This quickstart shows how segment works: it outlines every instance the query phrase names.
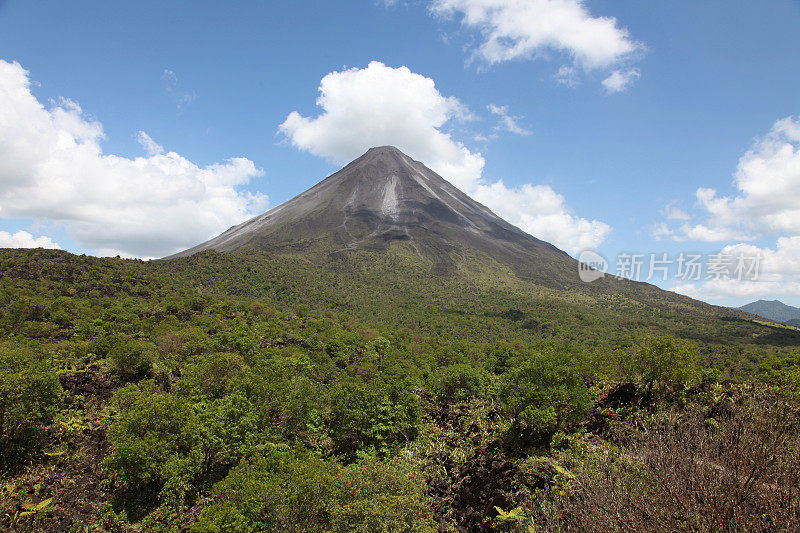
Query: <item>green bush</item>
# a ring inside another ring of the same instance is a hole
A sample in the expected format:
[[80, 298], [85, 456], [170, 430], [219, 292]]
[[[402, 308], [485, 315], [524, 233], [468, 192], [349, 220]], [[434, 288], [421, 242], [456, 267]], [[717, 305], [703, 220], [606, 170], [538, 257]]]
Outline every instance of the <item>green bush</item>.
[[642, 382], [647, 388], [648, 398], [653, 398], [653, 393], [657, 392], [661, 395], [670, 390], [675, 391], [685, 388], [699, 379], [701, 372], [699, 351], [696, 345], [689, 341], [672, 337], [658, 337], [648, 339], [643, 346], [634, 353], [631, 361], [632, 371]]
[[122, 379], [126, 381], [136, 381], [150, 374], [157, 353], [156, 348], [153, 344], [144, 341], [134, 340], [130, 340], [116, 344], [110, 349], [108, 357], [111, 363], [112, 371]]
[[341, 489], [339, 500], [334, 507], [332, 519], [332, 530], [338, 533], [347, 533], [432, 532], [436, 531], [431, 509], [426, 495], [427, 485], [404, 464], [380, 462], [374, 459], [368, 459], [360, 463], [350, 465], [344, 468], [339, 477]]
[[200, 432], [207, 464], [212, 467], [216, 465], [225, 466], [234, 465], [242, 458], [248, 455], [259, 443], [259, 434], [256, 415], [252, 405], [242, 394], [234, 393], [212, 401], [203, 401], [195, 406], [200, 427]]
[[273, 452], [242, 463], [233, 469], [226, 478], [214, 487], [215, 503], [204, 510], [198, 521], [191, 529], [196, 533], [244, 533], [268, 531], [328, 531], [331, 526], [331, 512], [337, 489], [336, 476], [340, 468], [338, 464], [325, 461], [307, 452], [296, 451], [292, 452]]
[[785, 392], [796, 395], [800, 394], [800, 354], [794, 354], [784, 357], [775, 357], [762, 364], [758, 378], [763, 382], [778, 387]]
[[112, 451], [104, 463], [111, 479], [132, 491], [148, 490], [154, 492], [162, 491], [162, 499], [170, 493], [181, 495], [188, 490], [194, 477], [199, 473], [203, 461], [200, 428], [192, 406], [184, 399], [168, 394], [161, 394], [144, 391], [136, 397], [133, 389], [126, 387], [124, 409], [110, 429], [109, 436]]
[[275, 451], [242, 463], [233, 469], [226, 478], [214, 487], [214, 503], [205, 509], [192, 529], [193, 533], [244, 533], [268, 531], [328, 532], [409, 532], [435, 532], [432, 514], [427, 502], [425, 483], [402, 466], [371, 460], [345, 467], [334, 462], [326, 461], [306, 451], [295, 450], [284, 452]]
[[346, 462], [352, 462], [363, 453], [371, 453], [386, 454], [395, 445], [415, 438], [419, 417], [417, 396], [407, 391], [386, 391], [376, 383], [366, 384], [359, 380], [352, 379], [339, 383], [332, 393], [330, 423], [329, 433], [334, 443], [335, 450]]
[[431, 379], [431, 390], [438, 398], [448, 403], [464, 401], [485, 396], [487, 389], [487, 378], [486, 373], [474, 366], [465, 364], [457, 364], [441, 368], [434, 373]]
[[0, 470], [14, 468], [37, 451], [43, 440], [45, 425], [50, 423], [60, 403], [61, 395], [61, 387], [55, 373], [49, 366], [48, 362], [28, 348], [9, 341], [2, 341], [0, 345]]
[[568, 355], [555, 351], [533, 356], [503, 377], [500, 387], [500, 396], [503, 400], [505, 413], [513, 419], [512, 436], [522, 444], [546, 445], [557, 431], [579, 420], [589, 407], [590, 401], [588, 390], [576, 368], [575, 364]]
[[177, 394], [189, 397], [216, 399], [223, 397], [230, 389], [234, 380], [243, 370], [245, 366], [241, 356], [237, 353], [224, 353], [215, 352], [196, 356], [185, 368], [180, 379], [176, 384], [175, 390]]

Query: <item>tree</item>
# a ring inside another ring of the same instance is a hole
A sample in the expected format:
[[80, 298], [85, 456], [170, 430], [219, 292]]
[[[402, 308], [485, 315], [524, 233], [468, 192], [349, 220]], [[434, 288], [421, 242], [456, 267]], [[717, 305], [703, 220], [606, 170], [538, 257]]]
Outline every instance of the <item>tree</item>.
[[672, 337], [655, 337], [647, 340], [643, 346], [634, 353], [631, 361], [633, 370], [647, 388], [647, 398], [652, 400], [654, 389], [662, 393], [668, 389], [677, 390], [685, 387], [699, 376], [700, 372], [699, 359], [699, 352], [696, 346], [689, 341]]
[[109, 434], [112, 451], [104, 463], [113, 481], [123, 484], [129, 490], [149, 490], [162, 493], [162, 500], [171, 492], [181, 497], [202, 466], [203, 456], [198, 422], [192, 406], [184, 399], [169, 394], [143, 393], [125, 408], [111, 428]]
[[554, 351], [535, 355], [504, 376], [500, 388], [500, 396], [504, 403], [504, 410], [512, 419], [512, 436], [522, 444], [546, 445], [554, 433], [567, 425], [578, 421], [589, 407], [589, 392], [569, 355]]

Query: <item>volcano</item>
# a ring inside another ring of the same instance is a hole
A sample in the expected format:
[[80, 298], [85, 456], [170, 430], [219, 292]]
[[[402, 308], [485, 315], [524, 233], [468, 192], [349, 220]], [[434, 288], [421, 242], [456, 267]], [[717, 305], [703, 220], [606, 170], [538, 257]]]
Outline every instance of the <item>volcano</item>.
[[213, 239], [167, 258], [178, 258], [209, 250], [229, 252], [245, 249], [333, 256], [355, 250], [384, 250], [395, 244], [410, 246], [418, 256], [431, 262], [433, 271], [440, 274], [454, 273], [466, 260], [467, 256], [484, 255], [512, 269], [518, 276], [545, 282], [563, 278], [567, 270], [577, 282], [577, 262], [561, 250], [524, 232], [496, 215], [487, 207], [475, 201], [426, 166], [391, 146], [370, 148], [365, 154], [303, 193], [261, 215], [229, 229]]

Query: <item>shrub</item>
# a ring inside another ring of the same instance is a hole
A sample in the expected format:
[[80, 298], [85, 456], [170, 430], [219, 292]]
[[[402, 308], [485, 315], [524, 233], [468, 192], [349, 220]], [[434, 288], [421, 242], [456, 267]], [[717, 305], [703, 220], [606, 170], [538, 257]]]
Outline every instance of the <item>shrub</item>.
[[340, 487], [339, 500], [334, 507], [332, 519], [332, 531], [339, 533], [409, 532], [436, 532], [431, 509], [426, 495], [427, 487], [424, 481], [410, 471], [408, 467], [399, 463], [385, 463], [372, 458], [359, 463], [345, 467], [339, 477]]
[[631, 362], [633, 371], [641, 380], [647, 388], [649, 398], [653, 399], [653, 392], [663, 394], [669, 390], [676, 391], [685, 388], [700, 377], [699, 354], [698, 348], [692, 342], [671, 337], [658, 337], [649, 339], [641, 348], [634, 353]]
[[120, 343], [111, 348], [108, 357], [111, 363], [112, 371], [122, 379], [128, 381], [136, 381], [146, 376], [151, 372], [153, 363], [156, 357], [156, 347], [149, 342], [134, 340], [129, 341]]
[[523, 444], [546, 445], [557, 431], [579, 420], [590, 405], [588, 390], [579, 374], [573, 361], [565, 354], [551, 352], [533, 356], [521, 365], [504, 376], [500, 388], [500, 396], [504, 402], [504, 411], [513, 419], [512, 436]]
[[486, 394], [487, 384], [487, 377], [483, 371], [470, 365], [462, 364], [457, 364], [441, 368], [435, 372], [431, 379], [431, 390], [440, 399], [449, 403], [463, 401], [478, 397], [482, 397]]
[[348, 380], [337, 385], [332, 394], [329, 432], [334, 444], [336, 452], [346, 461], [353, 462], [361, 452], [385, 454], [396, 444], [413, 439], [416, 434], [418, 421], [417, 396], [407, 391], [401, 395], [399, 390], [394, 400], [381, 388], [374, 383], [366, 384], [359, 380]]
[[338, 464], [325, 461], [307, 452], [302, 451], [280, 452], [276, 451], [242, 463], [233, 469], [226, 478], [214, 487], [215, 503], [203, 511], [198, 521], [191, 530], [196, 533], [281, 531], [328, 531], [331, 525], [331, 507], [336, 498], [337, 487], [336, 476], [340, 468]]
[[283, 452], [275, 451], [242, 463], [233, 469], [228, 476], [214, 487], [215, 502], [203, 511], [192, 531], [196, 533], [280, 531], [337, 532], [435, 532], [432, 514], [425, 494], [426, 484], [401, 465], [383, 463], [373, 459], [343, 468], [337, 463], [324, 460], [306, 451], [295, 450]]
[[0, 469], [14, 468], [32, 454], [36, 452], [44, 437], [44, 425], [50, 423], [59, 405], [61, 397], [61, 387], [55, 373], [41, 357], [28, 348], [6, 341], [0, 344]]
[[169, 394], [152, 394], [148, 390], [133, 399], [130, 389], [126, 388], [127, 405], [110, 429], [109, 435], [112, 451], [104, 463], [112, 480], [123, 485], [129, 490], [151, 490], [156, 493], [166, 488], [170, 491], [182, 492], [187, 489], [193, 477], [199, 472], [203, 458], [200, 433], [196, 416], [189, 402]]
[[545, 531], [577, 531], [600, 532], [624, 530], [634, 532], [667, 531], [795, 531], [800, 519], [800, 430], [796, 406], [781, 398], [759, 398], [757, 393], [744, 401], [724, 422], [709, 425], [703, 413], [693, 413], [671, 422], [651, 421], [642, 429], [642, 439], [634, 448], [609, 454], [604, 451], [589, 453], [561, 486], [556, 486], [536, 507], [533, 518]]
[[211, 467], [218, 465], [225, 467], [236, 464], [239, 460], [249, 454], [259, 442], [259, 434], [257, 424], [257, 418], [252, 405], [245, 397], [238, 393], [234, 393], [212, 401], [203, 401], [195, 406], [200, 426], [200, 432], [207, 464]]
[[245, 366], [241, 356], [235, 353], [216, 353], [202, 354], [195, 357], [190, 364], [186, 366], [180, 380], [176, 383], [175, 390], [177, 394], [189, 397], [202, 397], [210, 399], [217, 399], [223, 397], [229, 390], [233, 381], [243, 370]]

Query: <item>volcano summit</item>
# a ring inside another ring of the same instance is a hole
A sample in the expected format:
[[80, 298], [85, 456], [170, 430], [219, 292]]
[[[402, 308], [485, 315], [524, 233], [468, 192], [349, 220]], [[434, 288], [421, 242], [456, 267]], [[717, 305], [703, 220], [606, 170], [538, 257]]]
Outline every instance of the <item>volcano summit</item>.
[[448, 273], [458, 269], [470, 253], [485, 254], [511, 268], [521, 277], [545, 280], [568, 268], [577, 274], [577, 263], [561, 250], [526, 233], [497, 216], [485, 206], [475, 201], [424, 165], [390, 145], [370, 149], [363, 155], [310, 189], [268, 212], [229, 229], [217, 237], [168, 258], [183, 257], [207, 250], [230, 252], [242, 249], [333, 254], [345, 253], [350, 250], [383, 250], [393, 243], [406, 243], [421, 257], [431, 261], [435, 272]]

